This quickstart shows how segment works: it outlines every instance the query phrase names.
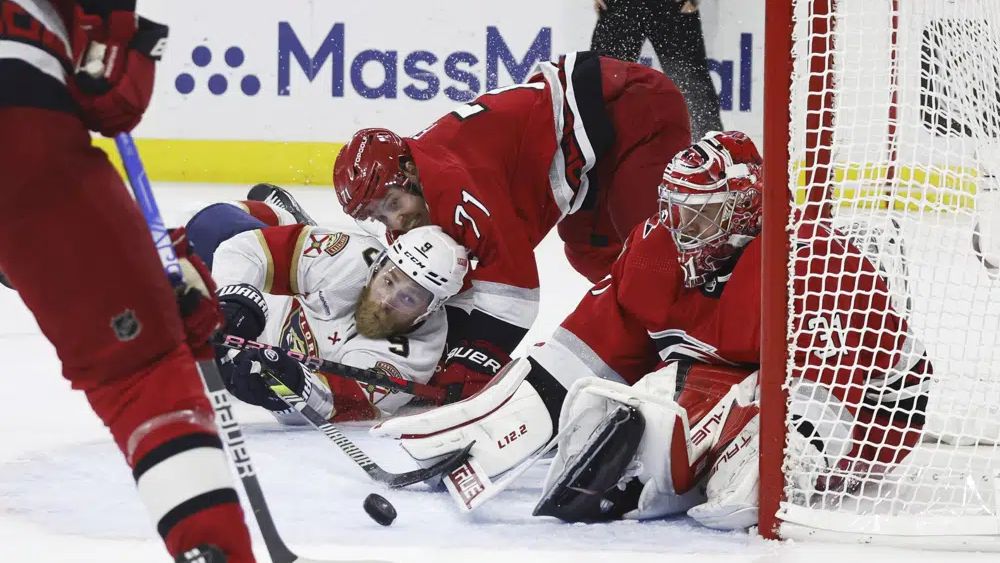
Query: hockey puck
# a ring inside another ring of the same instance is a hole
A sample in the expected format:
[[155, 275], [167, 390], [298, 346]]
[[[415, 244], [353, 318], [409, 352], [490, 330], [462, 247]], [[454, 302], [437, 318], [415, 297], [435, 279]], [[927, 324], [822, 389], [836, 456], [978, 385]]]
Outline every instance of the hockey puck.
[[382, 526], [389, 526], [396, 519], [397, 513], [394, 507], [388, 500], [381, 496], [376, 494], [369, 494], [364, 501], [363, 505], [364, 509], [370, 517]]

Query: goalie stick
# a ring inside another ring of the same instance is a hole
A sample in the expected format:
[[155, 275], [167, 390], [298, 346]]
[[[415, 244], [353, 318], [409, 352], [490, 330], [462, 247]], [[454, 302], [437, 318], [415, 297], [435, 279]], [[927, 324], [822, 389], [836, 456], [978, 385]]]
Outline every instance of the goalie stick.
[[[334, 563], [333, 560], [323, 560], [304, 558], [297, 555], [287, 547], [277, 530], [247, 451], [241, 428], [232, 413], [228, 392], [213, 360], [198, 361], [198, 367], [220, 426], [220, 432], [242, 483], [253, 514], [263, 537], [269, 556], [274, 563]], [[116, 136], [115, 141], [130, 185], [151, 233], [165, 270], [172, 283], [179, 283], [180, 266], [158, 208], [148, 179], [131, 135], [126, 132]]]

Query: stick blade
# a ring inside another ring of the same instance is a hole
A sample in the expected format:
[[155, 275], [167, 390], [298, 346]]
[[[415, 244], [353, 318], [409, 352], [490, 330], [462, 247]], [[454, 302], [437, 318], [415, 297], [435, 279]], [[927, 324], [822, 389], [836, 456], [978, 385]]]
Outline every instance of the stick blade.
[[428, 467], [404, 473], [393, 475], [384, 481], [391, 488], [400, 488], [413, 484], [429, 480], [444, 474], [449, 473], [463, 464], [469, 456], [469, 452], [473, 444], [471, 443], [464, 448], [455, 452], [442, 460]]

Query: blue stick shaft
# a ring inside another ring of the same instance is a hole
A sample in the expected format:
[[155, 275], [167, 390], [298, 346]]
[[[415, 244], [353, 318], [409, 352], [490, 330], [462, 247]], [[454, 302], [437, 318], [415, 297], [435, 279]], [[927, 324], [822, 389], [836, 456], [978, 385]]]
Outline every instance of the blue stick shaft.
[[151, 185], [133, 139], [129, 133], [121, 133], [114, 138], [121, 157], [126, 174], [134, 192], [136, 200], [145, 219], [166, 272], [173, 283], [178, 283], [182, 277], [182, 271], [157, 204], [152, 192]]
[[[214, 360], [200, 360], [198, 366], [220, 425], [220, 431], [243, 485], [254, 516], [258, 523], [269, 554], [273, 563], [309, 563], [313, 561], [300, 558], [285, 545], [276, 528], [249, 456], [246, 452], [241, 428], [232, 413], [229, 396]], [[183, 281], [181, 268], [152, 191], [151, 186], [133, 139], [129, 133], [120, 133], [115, 139], [129, 182], [152, 236], [167, 275], [176, 286]]]

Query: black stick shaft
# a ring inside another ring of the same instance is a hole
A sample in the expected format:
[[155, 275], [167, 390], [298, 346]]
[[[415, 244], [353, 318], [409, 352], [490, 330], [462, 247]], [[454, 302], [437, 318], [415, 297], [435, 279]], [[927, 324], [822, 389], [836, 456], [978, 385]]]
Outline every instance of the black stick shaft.
[[284, 348], [246, 339], [232, 335], [224, 335], [216, 341], [216, 345], [238, 350], [265, 349], [270, 349], [295, 359], [311, 370], [330, 375], [344, 377], [368, 384], [377, 386], [431, 400], [439, 404], [444, 402], [445, 390], [433, 386], [387, 375], [378, 371], [359, 368], [323, 359], [319, 357], [305, 354]]

